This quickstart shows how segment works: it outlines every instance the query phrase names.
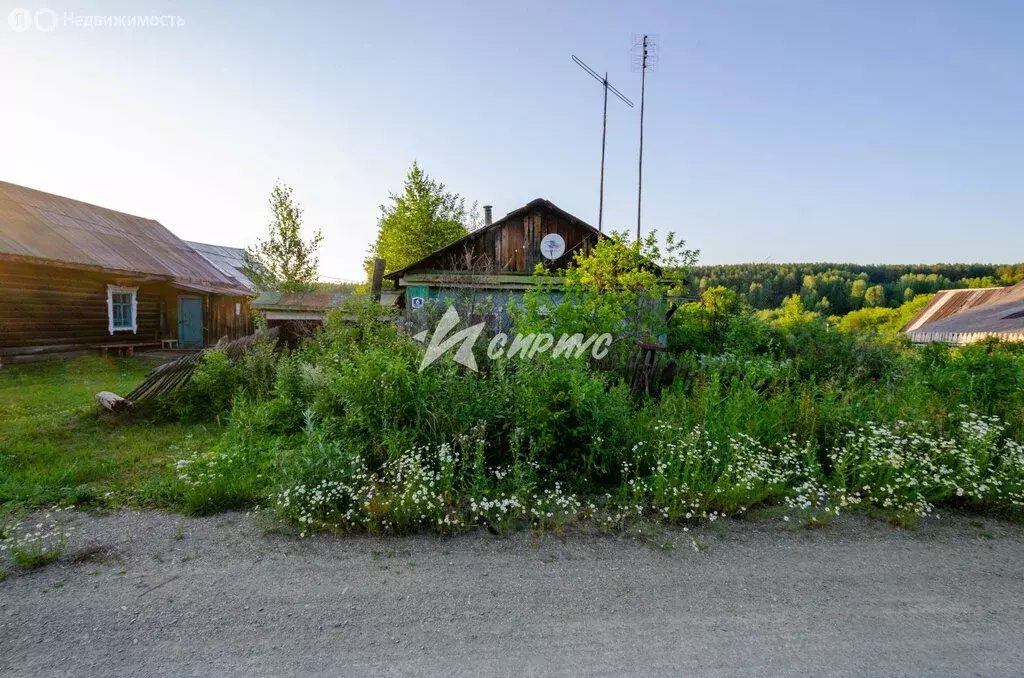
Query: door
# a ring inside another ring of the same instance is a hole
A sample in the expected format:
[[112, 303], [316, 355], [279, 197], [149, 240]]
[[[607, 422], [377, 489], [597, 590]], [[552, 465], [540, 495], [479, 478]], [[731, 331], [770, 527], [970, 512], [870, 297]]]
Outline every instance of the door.
[[200, 297], [179, 296], [178, 301], [178, 342], [179, 348], [203, 348], [203, 334], [202, 301]]

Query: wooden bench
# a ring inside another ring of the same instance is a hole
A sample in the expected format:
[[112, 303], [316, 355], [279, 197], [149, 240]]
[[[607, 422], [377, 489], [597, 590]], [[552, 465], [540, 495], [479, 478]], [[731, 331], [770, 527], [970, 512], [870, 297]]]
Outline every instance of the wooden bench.
[[133, 355], [136, 347], [158, 347], [162, 346], [161, 342], [135, 342], [133, 343], [122, 343], [99, 345], [102, 355], [106, 356], [109, 350], [117, 351], [118, 355]]
[[176, 349], [178, 344], [178, 339], [161, 339], [161, 349]]

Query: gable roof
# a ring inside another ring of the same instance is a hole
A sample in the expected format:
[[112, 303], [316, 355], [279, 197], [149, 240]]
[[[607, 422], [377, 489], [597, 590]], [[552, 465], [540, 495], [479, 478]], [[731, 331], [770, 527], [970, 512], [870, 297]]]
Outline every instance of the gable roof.
[[447, 245], [396, 271], [387, 274], [385, 278], [397, 281], [402, 275], [419, 266], [431, 258], [451, 252], [468, 241], [479, 236], [484, 233], [501, 228], [511, 221], [537, 208], [543, 208], [555, 213], [570, 222], [592, 232], [595, 238], [601, 235], [597, 229], [575, 216], [563, 210], [550, 201], [542, 198], [537, 198], [519, 208], [508, 213], [503, 217], [486, 226], [471, 232]]
[[247, 290], [232, 278], [225, 275], [157, 221], [112, 210], [76, 200], [0, 181], [0, 256], [50, 261], [77, 268], [94, 269], [127, 274], [140, 274], [168, 279], [177, 286], [203, 292], [226, 294], [247, 294]]
[[222, 273], [240, 283], [251, 291], [255, 289], [253, 282], [243, 272], [244, 263], [243, 256], [245, 249], [224, 246], [220, 246], [190, 241], [184, 241], [205, 259], [212, 264]]
[[912, 339], [921, 335], [956, 334], [1014, 334], [1024, 332], [1024, 281], [1011, 287], [987, 288], [972, 290], [945, 290], [940, 292], [905, 325], [902, 331]]

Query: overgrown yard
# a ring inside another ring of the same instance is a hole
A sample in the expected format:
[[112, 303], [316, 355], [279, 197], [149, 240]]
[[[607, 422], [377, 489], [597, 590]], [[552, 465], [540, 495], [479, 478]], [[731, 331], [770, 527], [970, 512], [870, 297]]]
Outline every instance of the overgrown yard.
[[[906, 527], [952, 508], [1020, 520], [1024, 508], [1024, 346], [997, 343], [958, 348], [936, 345], [921, 349], [868, 334], [840, 331], [792, 298], [776, 313], [755, 315], [719, 287], [667, 317], [653, 294], [663, 283], [641, 263], [657, 259], [653, 240], [627, 247], [609, 238], [562, 274], [563, 301], [553, 307], [540, 282], [510, 312], [521, 336], [616, 336], [607, 355], [481, 352], [474, 370], [446, 358], [426, 367], [423, 346], [385, 316], [388, 311], [362, 297], [329, 315], [318, 333], [290, 350], [261, 339], [236, 358], [210, 350], [184, 388], [121, 417], [100, 413], [92, 397], [99, 390], [131, 391], [151, 365], [135, 360], [84, 359], [0, 371], [3, 452], [0, 502], [17, 512], [46, 505], [149, 505], [198, 515], [259, 507], [292, 524], [304, 537], [318, 531], [406, 534], [431, 531], [450, 534], [475, 529], [549, 531], [581, 524], [611, 533], [650, 520], [689, 528], [767, 508], [781, 520], [820, 526], [847, 512], [868, 513]], [[661, 388], [631, 389], [629, 362], [637, 343], [662, 336], [675, 367]], [[7, 537], [26, 562], [43, 561], [61, 548], [61, 533]]]
[[84, 357], [65, 361], [51, 361], [0, 368], [0, 504], [7, 510], [24, 510], [52, 504], [87, 506], [118, 502], [131, 504], [149, 500], [146, 484], [165, 473], [175, 450], [189, 436], [199, 444], [209, 443], [221, 433], [214, 422], [184, 423], [140, 417], [124, 418], [99, 414], [93, 395], [102, 389], [128, 394], [157, 363], [140, 358], [112, 358]]

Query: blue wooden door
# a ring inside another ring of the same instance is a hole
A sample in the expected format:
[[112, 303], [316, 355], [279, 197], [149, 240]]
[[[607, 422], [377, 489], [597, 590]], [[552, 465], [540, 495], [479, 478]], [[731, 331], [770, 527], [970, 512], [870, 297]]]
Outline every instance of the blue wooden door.
[[178, 300], [178, 343], [180, 348], [203, 348], [202, 298], [181, 296]]

